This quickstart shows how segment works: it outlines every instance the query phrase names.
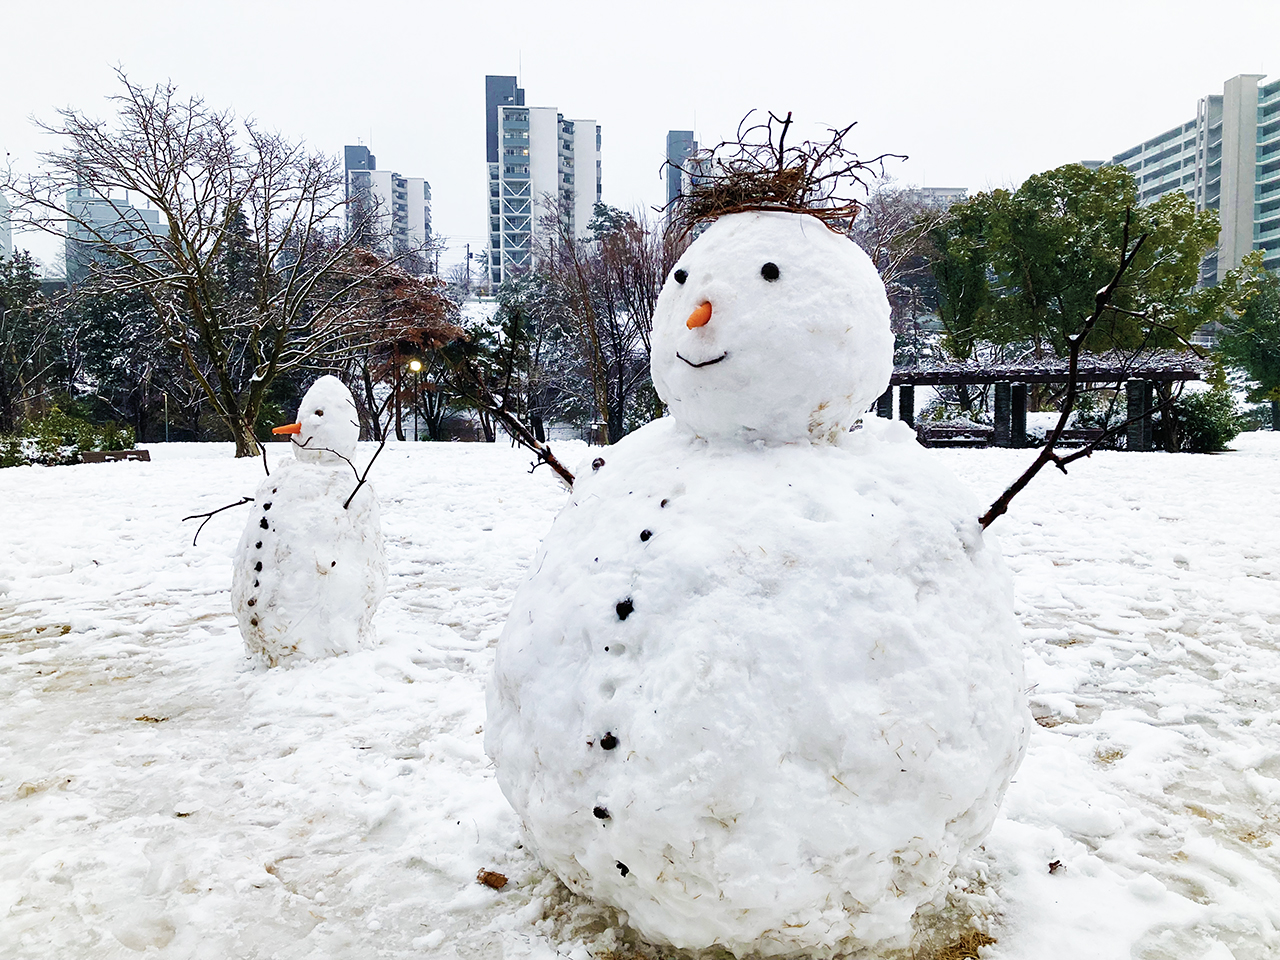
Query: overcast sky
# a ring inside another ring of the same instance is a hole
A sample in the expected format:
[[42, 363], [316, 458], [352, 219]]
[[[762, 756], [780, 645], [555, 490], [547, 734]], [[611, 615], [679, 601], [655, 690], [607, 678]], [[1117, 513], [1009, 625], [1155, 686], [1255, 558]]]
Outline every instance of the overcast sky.
[[[848, 142], [864, 157], [890, 151], [910, 155], [893, 173], [901, 183], [968, 187], [972, 191], [1017, 184], [1028, 175], [1069, 161], [1109, 156], [1195, 116], [1196, 101], [1236, 74], [1280, 72], [1280, 0], [1071, 0], [966, 0], [703, 2], [506, 2], [217, 0], [72, 0], [62, 3], [7, 4], [4, 15], [6, 81], [0, 99], [0, 147], [18, 170], [32, 169], [50, 142], [32, 129], [31, 116], [52, 119], [54, 108], [70, 105], [106, 118], [117, 64], [141, 84], [165, 80], [331, 153], [350, 143], [368, 143], [382, 167], [432, 182], [435, 230], [452, 241], [445, 266], [485, 243], [484, 75], [519, 74], [529, 104], [557, 106], [569, 119], [596, 119], [603, 127], [603, 200], [623, 208], [662, 203], [661, 163], [668, 129], [694, 129], [704, 144], [726, 138], [750, 108], [793, 111], [804, 132], [859, 121]], [[57, 245], [21, 234], [14, 241], [49, 261]]]

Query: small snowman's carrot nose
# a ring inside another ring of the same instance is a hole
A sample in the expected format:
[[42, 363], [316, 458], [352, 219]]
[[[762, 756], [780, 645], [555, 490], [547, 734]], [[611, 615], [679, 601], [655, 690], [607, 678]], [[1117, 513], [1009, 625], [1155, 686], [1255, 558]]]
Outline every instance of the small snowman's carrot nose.
[[690, 329], [706, 325], [710, 320], [712, 313], [712, 305], [708, 302], [704, 302], [692, 312], [687, 321], [687, 327]]
[[296, 422], [291, 424], [282, 426], [274, 427], [272, 431], [275, 434], [300, 434], [302, 426], [300, 422]]

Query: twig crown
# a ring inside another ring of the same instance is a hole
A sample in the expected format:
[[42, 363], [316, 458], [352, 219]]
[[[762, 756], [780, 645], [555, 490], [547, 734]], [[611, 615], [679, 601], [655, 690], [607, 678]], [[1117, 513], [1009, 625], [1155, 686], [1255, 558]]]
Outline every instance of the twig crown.
[[670, 213], [673, 224], [682, 234], [726, 214], [755, 210], [806, 213], [837, 229], [848, 229], [861, 207], [853, 192], [855, 187], [869, 193], [866, 177], [883, 176], [885, 159], [906, 159], [905, 155], [886, 153], [864, 162], [843, 143], [855, 124], [829, 129], [830, 139], [824, 142], [805, 141], [788, 147], [786, 140], [793, 119], [790, 111], [783, 119], [769, 111], [766, 121], [749, 124], [754, 110], [739, 123], [737, 138], [691, 154], [683, 166], [667, 161], [667, 165], [682, 173], [682, 192], [662, 210]]

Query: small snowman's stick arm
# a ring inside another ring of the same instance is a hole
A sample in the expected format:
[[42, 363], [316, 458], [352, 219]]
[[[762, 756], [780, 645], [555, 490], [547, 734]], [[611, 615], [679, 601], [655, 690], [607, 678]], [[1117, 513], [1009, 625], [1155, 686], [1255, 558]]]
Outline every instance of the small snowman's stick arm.
[[[343, 504], [344, 510], [349, 508], [351, 503], [365, 482], [374, 463], [386, 445], [388, 439], [388, 435], [385, 431], [383, 437], [379, 445], [366, 467], [363, 474], [357, 474], [357, 483], [351, 494]], [[354, 464], [351, 464], [354, 470]]]
[[244, 496], [240, 501], [230, 504], [224, 506], [211, 511], [192, 515], [182, 518], [182, 522], [201, 517], [205, 518], [196, 531], [192, 544], [195, 546], [197, 542], [199, 534], [212, 517], [217, 514], [226, 510], [243, 505], [246, 503], [254, 501], [254, 497]]

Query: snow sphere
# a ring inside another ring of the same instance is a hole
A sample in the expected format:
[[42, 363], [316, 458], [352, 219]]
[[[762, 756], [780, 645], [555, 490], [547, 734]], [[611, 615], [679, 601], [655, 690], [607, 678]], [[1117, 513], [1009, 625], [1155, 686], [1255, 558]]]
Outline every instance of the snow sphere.
[[291, 437], [295, 459], [284, 459], [258, 488], [246, 527], [235, 553], [232, 592], [233, 607], [249, 654], [266, 666], [351, 652], [374, 644], [373, 616], [385, 592], [387, 566], [376, 494], [368, 482], [346, 503], [358, 484], [352, 464], [360, 430], [351, 393], [337, 378], [325, 375], [311, 386], [299, 407], [297, 433]]
[[728, 445], [705, 442], [669, 417], [645, 427], [603, 452], [604, 466], [582, 473], [516, 598], [499, 646], [488, 701], [486, 743], [502, 786], [540, 859], [575, 891], [617, 906], [645, 937], [682, 948], [724, 947], [734, 953], [831, 952], [844, 943], [902, 945], [916, 909], [942, 895], [952, 867], [989, 831], [1030, 729], [1009, 579], [995, 544], [978, 526], [979, 505], [900, 423], [873, 422], [834, 445]]
[[315, 381], [304, 396], [297, 414], [300, 432], [291, 438], [294, 454], [298, 461], [306, 463], [340, 464], [353, 458], [356, 450], [360, 428], [353, 397], [347, 387], [335, 376], [325, 375]]
[[[916, 910], [942, 898], [956, 861], [986, 836], [1031, 729], [1011, 586], [995, 540], [980, 529], [978, 503], [903, 424], [870, 418], [852, 434], [836, 428], [885, 389], [889, 338], [883, 288], [872, 284], [852, 247], [810, 218], [752, 214], [725, 218], [692, 246], [663, 292], [653, 339], [654, 375], [674, 414], [630, 434], [579, 471], [570, 501], [555, 521], [516, 597], [497, 649], [484, 736], [499, 781], [539, 859], [576, 892], [616, 906], [643, 937], [685, 949], [719, 947], [742, 954], [827, 956], [855, 947], [906, 946]], [[711, 301], [710, 323], [727, 321], [708, 352], [687, 355], [681, 315]], [[811, 279], [781, 299], [767, 286], [792, 276]], [[665, 354], [675, 348], [688, 359], [727, 358], [699, 369]], [[825, 283], [837, 304], [821, 303]]]
[[[835, 233], [811, 216], [776, 212], [752, 212], [725, 216], [713, 224], [680, 258], [658, 299], [653, 322], [651, 368], [654, 385], [673, 415], [700, 436], [787, 441], [823, 437], [848, 429], [886, 388], [892, 367], [893, 338], [888, 324], [889, 308], [882, 282], [867, 255], [851, 240]], [[699, 323], [694, 313], [710, 306], [708, 318]]]

